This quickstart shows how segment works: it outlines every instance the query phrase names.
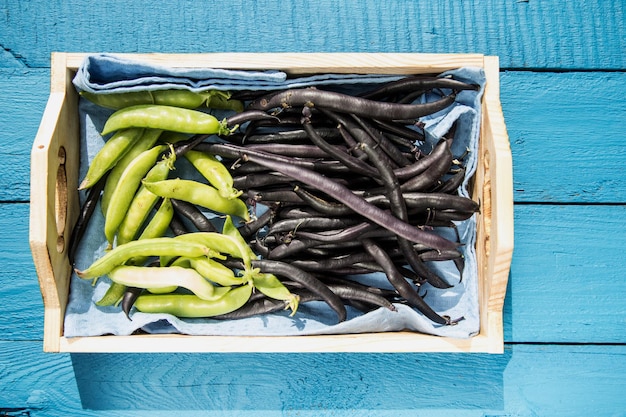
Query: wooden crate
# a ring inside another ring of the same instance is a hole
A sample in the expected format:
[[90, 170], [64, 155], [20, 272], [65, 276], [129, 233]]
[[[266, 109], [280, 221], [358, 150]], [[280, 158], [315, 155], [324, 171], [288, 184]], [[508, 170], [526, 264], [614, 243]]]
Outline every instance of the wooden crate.
[[44, 304], [44, 331], [43, 350], [49, 352], [480, 352], [503, 353], [503, 332], [502, 313], [513, 247], [512, 157], [499, 97], [499, 65], [497, 57], [469, 54], [327, 53], [225, 53], [203, 54], [121, 54], [126, 57], [164, 65], [237, 69], [279, 69], [291, 74], [331, 73], [371, 73], [402, 74], [437, 73], [465, 66], [484, 67], [487, 80], [483, 102], [479, 165], [475, 177], [474, 198], [480, 200], [482, 205], [477, 231], [477, 253], [479, 288], [480, 334], [468, 339], [457, 339], [407, 332], [338, 335], [275, 337], [152, 335], [110, 336], [68, 338], [63, 336], [63, 324], [72, 269], [67, 256], [68, 240], [80, 209], [77, 192], [79, 160], [77, 151], [79, 143], [78, 96], [71, 82], [86, 53], [53, 53], [51, 64], [51, 93], [32, 149], [31, 160], [31, 186], [30, 243]]

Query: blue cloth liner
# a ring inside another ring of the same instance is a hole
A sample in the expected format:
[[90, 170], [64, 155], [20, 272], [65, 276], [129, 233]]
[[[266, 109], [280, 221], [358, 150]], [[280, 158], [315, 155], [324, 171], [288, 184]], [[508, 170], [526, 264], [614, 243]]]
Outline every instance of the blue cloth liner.
[[[110, 335], [129, 335], [138, 330], [151, 333], [178, 333], [194, 335], [294, 335], [339, 334], [409, 330], [429, 334], [457, 338], [468, 338], [477, 334], [480, 326], [479, 317], [477, 266], [475, 250], [476, 215], [468, 220], [457, 223], [465, 261], [462, 281], [452, 261], [428, 264], [442, 277], [453, 284], [452, 288], [443, 290], [424, 285], [427, 295], [425, 299], [438, 314], [465, 318], [454, 326], [438, 326], [412, 308], [397, 303], [395, 312], [382, 307], [364, 315], [348, 306], [348, 320], [337, 325], [335, 313], [322, 302], [303, 303], [293, 318], [287, 311], [245, 319], [224, 321], [209, 319], [180, 319], [168, 314], [149, 314], [133, 311], [130, 321], [118, 307], [100, 307], [95, 304], [105, 293], [111, 282], [107, 277], [100, 277], [95, 284], [72, 275], [64, 325], [64, 337]], [[217, 69], [200, 69], [170, 68], [145, 64], [106, 54], [88, 56], [73, 80], [76, 90], [96, 92], [101, 94], [144, 89], [183, 88], [198, 91], [212, 88], [226, 90], [272, 90], [319, 85], [351, 86], [355, 88], [398, 79], [397, 75], [324, 74], [291, 79], [282, 71], [240, 71]], [[459, 158], [469, 150], [466, 158], [467, 178], [459, 193], [468, 197], [467, 185], [476, 169], [481, 115], [481, 102], [485, 81], [482, 68], [464, 67], [440, 75], [480, 85], [479, 91], [461, 91], [450, 109], [422, 118], [428, 140], [419, 146], [427, 153], [456, 122], [455, 142], [452, 151]], [[85, 176], [87, 166], [106, 141], [99, 133], [111, 112], [81, 98], [79, 106], [81, 143], [80, 152], [80, 180]], [[104, 219], [98, 205], [75, 256], [75, 268], [84, 269], [104, 254], [107, 243], [103, 233]], [[384, 274], [371, 274], [358, 278], [391, 289]], [[452, 230], [442, 229], [442, 234], [455, 240]], [[81, 202], [86, 198], [86, 191], [79, 191]], [[216, 117], [224, 117], [224, 112], [216, 112]]]

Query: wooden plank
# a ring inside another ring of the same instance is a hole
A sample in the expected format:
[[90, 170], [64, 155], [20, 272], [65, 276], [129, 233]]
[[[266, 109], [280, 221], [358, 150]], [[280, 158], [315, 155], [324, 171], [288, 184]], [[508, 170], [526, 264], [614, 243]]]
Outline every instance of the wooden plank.
[[18, 204], [0, 204], [0, 266], [0, 282], [4, 283], [0, 287], [0, 327], [3, 340], [37, 340], [42, 338], [43, 332], [43, 304], [31, 253], [28, 244], [28, 219], [29, 205], [24, 203]]
[[[465, 66], [484, 66], [484, 55], [475, 53], [457, 54], [398, 53], [355, 53], [351, 52], [329, 53], [274, 52], [246, 53], [217, 52], [209, 54], [175, 53], [140, 53], [124, 54], [125, 58], [149, 63], [153, 65], [195, 68], [220, 68], [244, 70], [257, 70], [278, 69], [283, 70], [290, 75], [309, 75], [313, 73], [372, 74], [428, 74], [437, 73]], [[75, 70], [83, 63], [87, 53], [64, 53], [68, 68]]]
[[[626, 191], [616, 169], [626, 157], [626, 147], [623, 140], [622, 122], [626, 117], [626, 102], [620, 97], [626, 86], [626, 73], [584, 72], [562, 73], [546, 73], [508, 71], [500, 73], [502, 106], [513, 153], [514, 181], [514, 200], [521, 202], [626, 202]], [[30, 145], [37, 131], [49, 93], [49, 70], [0, 70], [0, 89], [7, 94], [0, 113], [0, 129], [3, 133], [0, 159], [13, 162], [5, 166], [0, 177], [0, 201], [29, 201]], [[558, 160], [558, 169], [547, 170], [542, 167]], [[588, 89], [570, 87], [594, 85], [594, 94], [589, 94]], [[597, 155], [600, 151], [603, 156], [600, 164]]]
[[0, 91], [2, 91], [2, 99], [0, 103], [0, 144], [0, 158], [3, 162], [2, 174], [0, 176], [0, 201], [28, 201], [29, 197], [30, 153], [32, 141], [35, 136], [49, 93], [49, 70], [0, 69]]
[[2, 267], [0, 271], [0, 301], [0, 328], [2, 332], [1, 340], [38, 340], [42, 338], [43, 330], [43, 302], [28, 242], [28, 221], [29, 205], [25, 203], [18, 204], [0, 204], [0, 263]]
[[7, 387], [0, 396], [0, 410], [12, 408], [28, 411], [31, 417], [67, 415], [96, 416], [166, 416], [175, 411], [186, 416], [394, 416], [399, 417], [419, 415], [452, 416], [560, 416], [581, 415], [610, 416], [619, 415], [626, 408], [626, 399], [620, 392], [626, 381], [626, 346], [513, 345], [507, 347], [503, 355], [474, 354], [468, 355], [446, 354], [208, 354], [43, 354], [39, 342], [4, 342], [0, 343], [0, 386]]
[[515, 201], [536, 202], [616, 203], [626, 201], [623, 172], [620, 168], [626, 156], [623, 127], [626, 116], [626, 103], [622, 93], [626, 87], [626, 73], [555, 73], [505, 72], [501, 75], [501, 97], [504, 115], [511, 143], [514, 166], [514, 183]]
[[626, 243], [624, 235], [626, 228], [626, 206], [579, 206], [515, 205], [515, 247], [505, 307], [505, 340], [530, 342], [623, 343], [626, 339], [626, 305], [623, 300], [626, 289], [624, 274], [623, 248]]
[[[623, 145], [620, 122], [626, 115], [626, 106], [619, 93], [626, 85], [626, 73], [542, 73], [504, 72], [501, 76], [501, 96], [514, 159], [514, 185], [516, 201], [587, 202], [613, 202], [626, 201], [626, 191], [615, 174], [615, 168], [624, 157], [626, 149]], [[17, 160], [12, 166], [11, 175], [0, 175], [0, 200], [28, 201], [28, 160], [30, 148], [26, 145], [35, 135], [48, 94], [49, 74], [46, 70], [28, 71], [3, 71], [0, 75], [0, 84], [8, 99], [5, 111], [0, 113], [0, 126], [6, 139], [0, 153], [4, 160]], [[537, 167], [551, 159], [561, 160], [561, 169], [551, 172]], [[597, 85], [597, 93], [591, 96], [583, 89], [570, 89], [571, 85]], [[601, 148], [607, 163], [598, 164], [594, 155]], [[563, 91], [570, 90], [571, 100], [562, 100]], [[593, 124], [580, 113], [593, 114]], [[554, 126], [558, 128], [547, 131], [545, 126]], [[573, 179], [569, 172], [579, 172]], [[610, 107], [615, 111], [602, 111]], [[544, 121], [550, 117], [550, 125]], [[567, 143], [567, 152], [562, 151]]]
[[[626, 338], [626, 326], [619, 325], [625, 321], [626, 311], [622, 296], [626, 291], [626, 284], [622, 278], [623, 263], [620, 250], [626, 245], [624, 233], [625, 206], [577, 206], [519, 205], [515, 207], [515, 247], [504, 309], [504, 335], [507, 342], [622, 343]], [[28, 204], [0, 204], [0, 260], [5, 267], [0, 271], [1, 282], [11, 283], [0, 287], [0, 319], [3, 335], [0, 340], [41, 340], [43, 332], [43, 307], [34, 267], [27, 245], [28, 227], [25, 221], [28, 215]]]
[[[31, 67], [48, 67], [51, 51], [184, 52], [251, 52], [255, 51], [350, 52], [475, 52], [500, 56], [502, 66], [507, 68], [620, 69], [625, 68], [623, 3], [617, 2], [573, 0], [566, 3], [554, 1], [521, 1], [449, 2], [440, 0], [429, 2], [386, 1], [383, 8], [378, 1], [320, 0], [312, 7], [306, 0], [241, 2], [213, 1], [210, 7], [201, 7], [185, 1], [158, 2], [134, 1], [121, 7], [116, 1], [101, 1], [94, 4], [78, 1], [56, 5], [42, 0], [24, 2], [8, 0], [2, 8], [6, 10], [0, 30], [3, 49], [11, 52], [2, 56], [3, 66], [14, 66], [16, 61]], [[106, 36], [94, 36], [94, 30], [106, 29]]]

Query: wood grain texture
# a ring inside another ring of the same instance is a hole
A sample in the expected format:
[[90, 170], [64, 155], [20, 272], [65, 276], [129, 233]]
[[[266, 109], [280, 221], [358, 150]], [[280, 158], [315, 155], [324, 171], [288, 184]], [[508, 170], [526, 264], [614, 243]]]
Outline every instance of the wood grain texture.
[[626, 406], [626, 398], [619, 393], [626, 382], [625, 346], [531, 346], [517, 345], [507, 348], [503, 355], [409, 354], [292, 354], [43, 354], [37, 342], [0, 342], [0, 386], [12, 388], [0, 394], [0, 410], [10, 408], [28, 410], [31, 417], [67, 415], [94, 416], [166, 416], [174, 413], [187, 416], [394, 416], [399, 417], [420, 415], [451, 416], [569, 416], [573, 415], [620, 416]]
[[626, 145], [623, 127], [626, 116], [626, 102], [623, 98], [623, 92], [626, 88], [626, 73], [583, 73], [579, 72], [557, 73], [507, 72], [501, 73], [501, 101], [511, 143], [514, 166], [514, 185], [515, 201], [532, 202], [621, 203], [626, 201], [626, 188], [619, 168], [626, 157]]
[[626, 206], [515, 205], [515, 249], [509, 279], [508, 293], [505, 302], [505, 341], [592, 343], [623, 343], [626, 339], [626, 305], [623, 300], [626, 289], [623, 266], [624, 231], [626, 227]]
[[41, 340], [43, 332], [43, 302], [28, 242], [28, 221], [29, 205], [24, 203], [18, 204], [0, 204], [0, 266], [0, 284], [0, 328], [2, 332], [1, 340]]
[[0, 90], [2, 94], [0, 101], [0, 157], [5, 167], [0, 176], [0, 201], [29, 201], [30, 154], [31, 146], [39, 125], [49, 92], [49, 70], [7, 69], [0, 68]]
[[[622, 93], [626, 88], [626, 73], [585, 72], [547, 73], [507, 71], [500, 74], [502, 105], [513, 156], [514, 176], [514, 200], [520, 202], [540, 202], [565, 203], [603, 202], [614, 203], [626, 201], [626, 189], [616, 170], [626, 156], [623, 122], [626, 118], [626, 103], [622, 98]], [[30, 147], [37, 131], [49, 93], [49, 70], [0, 70], [0, 90], [7, 96], [0, 104], [0, 159], [12, 162], [10, 175], [0, 175], [0, 201], [29, 201]], [[550, 165], [558, 162], [551, 171], [542, 167]], [[598, 162], [598, 154], [602, 155], [602, 163]]]
[[179, 52], [270, 52], [290, 51], [313, 52], [403, 52], [453, 53], [474, 52], [500, 56], [503, 68], [620, 69], [625, 67], [624, 18], [623, 2], [591, 1], [501, 1], [497, 0], [452, 2], [441, 0], [426, 2], [399, 0], [386, 1], [383, 8], [377, 0], [356, 2], [348, 0], [294, 1], [216, 1], [201, 6], [190, 0], [160, 2], [138, 1], [63, 2], [4, 0], [0, 40], [4, 52], [0, 57], [0, 66], [48, 67], [50, 51]]
[[[5, 163], [0, 166], [0, 329], [0, 416], [164, 416], [289, 417], [538, 416], [626, 416], [626, 401], [621, 389], [626, 384], [622, 254], [624, 222], [623, 126], [626, 49], [624, 1], [486, 0], [414, 2], [405, 0], [231, 1], [220, 0], [200, 5], [190, 0], [161, 2], [105, 0], [101, 2], [0, 0], [0, 155]], [[505, 71], [501, 75], [502, 104], [513, 150], [515, 201], [515, 249], [504, 311], [505, 355], [406, 354], [392, 355], [165, 354], [139, 355], [42, 354], [42, 302], [28, 247], [29, 152], [49, 91], [50, 55], [51, 51], [172, 52], [282, 52], [475, 52], [499, 56], [502, 68], [552, 70], [556, 72]]]
[[[504, 333], [506, 342], [595, 343], [622, 343], [626, 338], [626, 307], [623, 301], [626, 285], [622, 277], [623, 264], [621, 250], [626, 244], [625, 228], [626, 210], [625, 206], [583, 206], [519, 205], [515, 205], [515, 247], [504, 308]], [[0, 340], [41, 340], [43, 333], [43, 305], [35, 271], [28, 248], [28, 228], [25, 219], [28, 215], [28, 204], [0, 204], [0, 260], [5, 267], [0, 270], [1, 282], [11, 283], [0, 287], [0, 327], [3, 331]]]

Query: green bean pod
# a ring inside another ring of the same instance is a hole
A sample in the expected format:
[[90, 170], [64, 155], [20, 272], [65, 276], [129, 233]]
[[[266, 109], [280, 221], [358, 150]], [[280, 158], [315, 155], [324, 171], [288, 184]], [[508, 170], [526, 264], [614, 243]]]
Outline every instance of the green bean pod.
[[247, 245], [243, 244], [233, 237], [217, 232], [195, 232], [180, 235], [173, 238], [173, 239], [201, 244], [213, 250], [218, 254], [226, 254], [242, 260], [248, 268], [252, 259]]
[[205, 256], [213, 252], [211, 249], [199, 243], [187, 241], [166, 237], [143, 239], [129, 242], [123, 245], [116, 246], [94, 262], [86, 269], [81, 271], [76, 269], [75, 271], [78, 277], [85, 279], [96, 278], [107, 274], [114, 268], [124, 263], [133, 258], [145, 256], [177, 256], [196, 257]]
[[189, 263], [190, 267], [194, 269], [207, 280], [223, 286], [236, 286], [244, 283], [242, 277], [236, 276], [233, 270], [210, 258], [206, 257], [199, 257], [195, 258], [185, 258]]
[[237, 198], [242, 195], [243, 191], [236, 190], [233, 185], [234, 182], [231, 174], [224, 164], [213, 155], [208, 153], [192, 150], [188, 150], [184, 156], [209, 183], [217, 189], [220, 195], [224, 198], [230, 199]]
[[154, 104], [174, 106], [183, 108], [194, 109], [199, 107], [206, 103], [215, 94], [212, 92], [199, 93], [182, 89], [170, 89], [166, 90], [155, 90], [151, 91], [147, 90], [117, 93], [93, 93], [84, 91], [79, 94], [97, 105], [107, 108], [117, 110], [135, 105]]
[[164, 198], [156, 211], [140, 235], [138, 239], [149, 239], [164, 236], [169, 226], [174, 214], [173, 206], [169, 198]]
[[178, 287], [184, 288], [192, 292], [202, 300], [213, 300], [221, 297], [214, 294], [214, 286], [208, 281], [193, 269], [176, 266], [164, 267], [157, 267], [135, 266], [122, 265], [115, 268], [108, 273], [109, 278], [114, 282], [130, 287], [149, 289], [153, 292], [161, 290], [165, 290], [165, 292], [171, 292]]
[[[117, 243], [122, 244], [134, 239], [139, 233], [142, 226], [160, 197], [146, 189], [142, 183], [134, 196], [122, 221], [119, 226], [117, 233]], [[167, 179], [169, 173], [174, 167], [174, 162], [177, 159], [173, 151], [170, 156], [156, 163], [148, 172], [144, 178], [148, 181], [158, 181]]]
[[[162, 199], [159, 207], [153, 215], [139, 237], [138, 240], [163, 237], [167, 231], [174, 214], [174, 210], [170, 199]], [[140, 256], [129, 260], [126, 264], [139, 265], [143, 265], [148, 260], [148, 256]]]
[[163, 131], [159, 139], [160, 143], [168, 144], [172, 144], [187, 140], [192, 137], [192, 135], [184, 133], [172, 131]]
[[122, 174], [113, 192], [106, 212], [104, 230], [105, 235], [109, 243], [112, 244], [119, 226], [122, 222], [132, 201], [144, 178], [149, 171], [155, 164], [160, 154], [166, 149], [166, 145], [159, 145], [143, 152], [132, 161], [126, 168]]
[[103, 215], [106, 215], [111, 196], [117, 185], [122, 174], [128, 165], [142, 152], [151, 148], [156, 144], [162, 132], [161, 130], [153, 129], [144, 129], [141, 137], [125, 154], [116, 164], [111, 170], [106, 180], [106, 183], [101, 198], [101, 208]]
[[228, 199], [221, 196], [215, 187], [197, 181], [182, 179], [174, 179], [152, 182], [144, 181], [144, 184], [148, 190], [160, 196], [181, 200], [203, 207], [218, 213], [237, 216], [247, 221], [250, 218], [246, 204], [240, 199]]
[[138, 297], [134, 305], [138, 311], [146, 313], [160, 313], [171, 314], [180, 318], [195, 318], [210, 317], [228, 313], [236, 310], [242, 307], [250, 298], [253, 289], [251, 285], [244, 285], [232, 289], [220, 298], [213, 301], [203, 300], [194, 295], [188, 294], [169, 294], [161, 295], [145, 294]]
[[158, 105], [155, 104], [151, 105], [139, 105], [128, 107], [118, 110], [109, 117], [104, 126], [101, 134], [105, 135], [118, 130], [133, 127], [140, 127], [174, 131], [193, 134], [229, 134], [230, 132], [224, 123], [219, 121], [213, 116], [207, 113], [200, 111], [171, 106]]
[[[163, 199], [159, 207], [150, 220], [142, 232], [138, 239], [150, 239], [164, 236], [168, 228], [174, 213], [170, 199]], [[99, 306], [108, 306], [118, 304], [121, 300], [127, 287], [124, 285], [113, 282], [101, 299], [95, 303]], [[125, 264], [132, 265], [142, 265], [148, 260], [149, 256], [139, 256], [128, 260]]]
[[214, 90], [210, 97], [208, 99], [206, 105], [207, 107], [215, 109], [232, 110], [238, 113], [244, 111], [244, 105], [242, 101], [238, 100], [231, 99], [231, 94], [227, 92]]
[[100, 300], [96, 301], [96, 306], [110, 306], [118, 304], [121, 300], [125, 292], [127, 287], [125, 285], [112, 282], [107, 290]]
[[298, 295], [291, 293], [275, 275], [262, 273], [255, 273], [252, 278], [253, 286], [267, 297], [288, 302], [287, 307], [292, 310], [290, 315], [292, 316], [296, 313], [299, 303], [299, 299]]
[[139, 128], [130, 128], [118, 131], [110, 138], [96, 154], [89, 165], [87, 172], [83, 180], [79, 186], [79, 190], [90, 188], [107, 172], [115, 166], [115, 165], [125, 154], [139, 139], [143, 133], [143, 129]]
[[247, 252], [246, 256], [244, 260], [257, 258], [257, 255], [252, 249], [246, 240], [241, 234], [239, 230], [235, 225], [233, 221], [231, 216], [226, 216], [222, 228], [222, 234], [231, 238], [238, 244], [242, 251]]

